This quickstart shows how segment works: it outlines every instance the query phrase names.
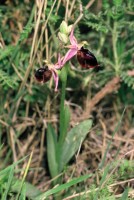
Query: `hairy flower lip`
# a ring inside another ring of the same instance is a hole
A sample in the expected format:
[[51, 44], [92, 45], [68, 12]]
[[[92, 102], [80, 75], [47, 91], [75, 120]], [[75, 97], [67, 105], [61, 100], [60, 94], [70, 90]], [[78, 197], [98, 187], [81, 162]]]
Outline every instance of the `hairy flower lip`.
[[36, 80], [39, 82], [44, 83], [48, 82], [51, 78], [52, 76], [52, 71], [47, 67], [49, 66], [45, 66], [43, 67], [42, 67], [38, 69], [35, 71], [35, 75], [34, 75]]
[[48, 82], [53, 76], [53, 78], [55, 85], [55, 91], [57, 91], [59, 79], [57, 69], [55, 69], [55, 65], [51, 64], [46, 65], [48, 66], [40, 67], [40, 68], [36, 70], [34, 75], [36, 80], [41, 83], [45, 83]]

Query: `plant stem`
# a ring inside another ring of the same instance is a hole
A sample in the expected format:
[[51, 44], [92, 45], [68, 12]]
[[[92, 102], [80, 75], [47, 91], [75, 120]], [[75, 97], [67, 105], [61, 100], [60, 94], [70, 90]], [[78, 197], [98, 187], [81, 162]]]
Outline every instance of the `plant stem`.
[[[60, 164], [61, 160], [61, 154], [64, 140], [65, 140], [66, 135], [66, 131], [64, 130], [65, 120], [65, 109], [64, 105], [65, 97], [65, 92], [67, 79], [67, 75], [66, 68], [64, 67], [61, 72], [61, 76], [60, 77], [62, 82], [61, 95], [60, 111], [60, 118], [59, 127], [60, 125], [59, 130], [59, 138], [58, 142], [56, 155], [57, 155], [58, 170], [60, 174], [61, 168], [60, 170], [61, 162]], [[58, 183], [58, 180], [57, 181]]]
[[65, 111], [64, 103], [65, 99], [65, 94], [67, 79], [67, 73], [65, 68], [64, 67], [64, 72], [66, 77], [65, 77], [63, 81], [62, 79], [62, 83], [61, 96], [60, 111], [60, 131], [59, 140], [59, 144], [60, 146], [63, 142], [65, 138], [66, 134], [64, 130], [64, 125]]

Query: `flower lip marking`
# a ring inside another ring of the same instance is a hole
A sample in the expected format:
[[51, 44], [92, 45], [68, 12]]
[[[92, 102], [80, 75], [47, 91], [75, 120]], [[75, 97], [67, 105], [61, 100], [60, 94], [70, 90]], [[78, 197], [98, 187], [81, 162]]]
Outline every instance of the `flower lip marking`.
[[86, 49], [83, 47], [81, 47], [81, 49], [77, 51], [77, 59], [82, 68], [89, 69], [89, 68], [93, 68], [100, 67], [100, 65], [99, 65], [97, 60], [93, 53], [92, 53], [87, 49]]
[[35, 77], [38, 82], [43, 82], [44, 83], [50, 80], [50, 79], [52, 75], [52, 71], [48, 69], [48, 66], [44, 66], [46, 67], [39, 68], [35, 73]]

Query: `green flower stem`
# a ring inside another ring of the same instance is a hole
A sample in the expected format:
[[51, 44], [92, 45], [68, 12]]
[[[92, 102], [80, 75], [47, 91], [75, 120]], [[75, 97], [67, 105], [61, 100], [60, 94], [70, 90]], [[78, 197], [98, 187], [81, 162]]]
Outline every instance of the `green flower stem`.
[[[63, 69], [62, 69], [60, 77], [62, 82], [61, 95], [60, 111], [60, 122], [59, 127], [60, 125], [59, 130], [59, 138], [57, 148], [56, 155], [57, 157], [58, 169], [59, 174], [61, 171], [61, 152], [63, 151], [62, 147], [63, 149], [63, 144], [67, 133], [66, 132], [64, 128], [65, 126], [65, 108], [64, 104], [65, 98], [65, 92], [67, 80], [67, 75], [66, 68], [65, 65]], [[58, 179], [57, 182], [60, 182], [60, 179]]]
[[61, 93], [61, 97], [60, 112], [60, 130], [59, 141], [59, 145], [63, 144], [64, 140], [66, 136], [66, 132], [64, 131], [65, 119], [64, 121], [65, 117], [65, 108], [64, 104], [65, 98], [65, 94], [67, 79], [67, 71], [65, 67], [62, 69], [61, 76], [62, 86]]

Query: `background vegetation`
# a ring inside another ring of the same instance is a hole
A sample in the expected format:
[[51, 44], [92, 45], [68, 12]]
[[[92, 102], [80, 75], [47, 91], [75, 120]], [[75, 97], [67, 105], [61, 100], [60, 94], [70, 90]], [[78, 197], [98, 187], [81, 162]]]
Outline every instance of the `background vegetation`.
[[[38, 0], [34, 1], [26, 0], [4, 0], [0, 2], [0, 162], [0, 197], [2, 200], [11, 199], [33, 199], [37, 200], [41, 199], [89, 199], [93, 200], [134, 199], [134, 193], [134, 92], [134, 42], [133, 38], [134, 34], [134, 5], [133, 0], [115, 0], [111, 1], [105, 0], [87, 0], [83, 1], [77, 0], [54, 0], [44, 1]], [[93, 69], [87, 70], [82, 70], [75, 57], [65, 66], [67, 72], [61, 72], [58, 92], [54, 93], [54, 85], [52, 80], [45, 84], [40, 84], [36, 82], [34, 76], [35, 70], [43, 66], [47, 63], [57, 63], [58, 51], [64, 56], [65, 51], [57, 36], [60, 25], [64, 19], [69, 24], [76, 24], [74, 33], [78, 41], [87, 41], [87, 48], [94, 53], [99, 63], [103, 66], [103, 70], [97, 72]], [[62, 73], [68, 72], [66, 86], [62, 77]], [[62, 138], [57, 138], [60, 133]]]

